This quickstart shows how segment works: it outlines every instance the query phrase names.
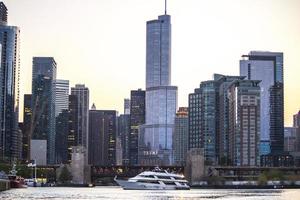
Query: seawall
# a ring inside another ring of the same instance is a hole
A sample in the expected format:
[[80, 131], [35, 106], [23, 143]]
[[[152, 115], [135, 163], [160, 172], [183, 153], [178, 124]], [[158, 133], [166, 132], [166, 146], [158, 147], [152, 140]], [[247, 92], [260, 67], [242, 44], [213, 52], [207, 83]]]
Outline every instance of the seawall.
[[3, 191], [11, 189], [10, 188], [10, 182], [8, 180], [0, 179], [0, 192]]

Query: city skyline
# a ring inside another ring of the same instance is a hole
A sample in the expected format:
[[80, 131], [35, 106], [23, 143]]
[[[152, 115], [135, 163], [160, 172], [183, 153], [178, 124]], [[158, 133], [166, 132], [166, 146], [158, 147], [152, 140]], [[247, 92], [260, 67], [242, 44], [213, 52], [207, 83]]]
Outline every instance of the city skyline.
[[[85, 84], [91, 91], [91, 103], [95, 102], [102, 109], [115, 109], [121, 112], [124, 98], [129, 97], [131, 89], [144, 88], [145, 82], [145, 39], [146, 28], [144, 22], [162, 13], [164, 9], [164, 1], [139, 1], [133, 0], [124, 2], [119, 0], [107, 1], [88, 0], [83, 5], [81, 1], [59, 1], [59, 8], [54, 1], [43, 1], [29, 0], [25, 2], [14, 0], [4, 0], [9, 12], [8, 24], [19, 26], [21, 30], [21, 59], [20, 110], [22, 110], [23, 94], [29, 93], [30, 87], [32, 56], [53, 56], [57, 62], [58, 78], [70, 80], [70, 86], [80, 83]], [[292, 115], [296, 113], [300, 106], [300, 94], [295, 93], [300, 87], [297, 83], [297, 54], [300, 48], [300, 41], [296, 38], [300, 34], [299, 15], [296, 8], [300, 6], [300, 2], [291, 0], [287, 3], [267, 0], [263, 1], [243, 1], [243, 3], [236, 1], [214, 1], [202, 3], [193, 0], [182, 2], [175, 0], [168, 2], [168, 11], [172, 16], [173, 25], [172, 50], [172, 85], [178, 85], [179, 106], [187, 106], [188, 94], [203, 81], [211, 78], [211, 74], [216, 72], [228, 75], [238, 75], [239, 61], [243, 53], [255, 50], [279, 51], [284, 53], [285, 57], [284, 65], [285, 83], [285, 125], [292, 125]], [[82, 6], [86, 7], [81, 16], [76, 15]], [[277, 15], [278, 20], [273, 20], [272, 15]], [[134, 79], [127, 77], [134, 73]], [[75, 33], [80, 25], [82, 30]], [[118, 23], [119, 27], [110, 25]], [[225, 4], [227, 9], [222, 9]], [[119, 59], [114, 59], [116, 55]]]

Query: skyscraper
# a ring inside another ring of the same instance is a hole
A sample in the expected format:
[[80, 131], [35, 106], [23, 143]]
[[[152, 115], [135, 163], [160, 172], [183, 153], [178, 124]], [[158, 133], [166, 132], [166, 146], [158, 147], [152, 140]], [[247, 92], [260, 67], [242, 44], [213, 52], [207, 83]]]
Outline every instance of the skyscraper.
[[173, 142], [174, 160], [174, 164], [177, 165], [181, 166], [185, 166], [186, 156], [187, 151], [188, 147], [188, 108], [186, 107], [180, 107], [176, 114], [175, 121], [175, 125], [173, 137]]
[[116, 118], [117, 112], [113, 110], [97, 110], [95, 108], [89, 111], [89, 154], [88, 152], [89, 158], [89, 164], [93, 165], [104, 166], [112, 166], [116, 164], [116, 137], [117, 133], [116, 122], [117, 122]]
[[7, 9], [4, 3], [0, 1], [0, 53], [1, 57], [0, 76], [0, 160], [12, 160], [21, 158], [21, 153], [19, 150], [19, 146], [18, 142], [21, 138], [21, 136], [18, 125], [19, 93], [19, 82], [20, 60], [19, 52], [20, 48], [20, 29], [15, 26], [7, 26]]
[[78, 142], [79, 142], [77, 131], [78, 124], [77, 120], [78, 122], [78, 99], [76, 95], [69, 95], [69, 128], [67, 140], [68, 157], [68, 161], [69, 163], [71, 162], [72, 152], [72, 147], [77, 146], [79, 146]]
[[144, 124], [145, 122], [145, 91], [140, 89], [136, 90], [132, 90], [131, 93], [130, 100], [131, 98], [130, 107], [130, 112], [131, 110], [130, 117], [130, 126], [129, 145], [129, 159], [130, 165], [137, 165], [138, 163], [138, 140], [140, 132], [140, 126]]
[[[189, 149], [196, 148], [203, 148], [205, 161], [206, 165], [252, 165], [257, 166], [259, 162], [258, 147], [259, 143], [257, 139], [260, 133], [259, 121], [260, 119], [257, 111], [260, 105], [260, 98], [259, 94], [260, 90], [258, 83], [260, 81], [242, 80], [246, 77], [236, 76], [226, 76], [215, 73], [214, 80], [201, 82], [200, 87], [195, 89], [195, 92], [189, 95]], [[246, 155], [251, 157], [246, 157]]]
[[55, 163], [55, 93], [54, 89], [53, 84], [56, 79], [56, 75], [57, 65], [53, 57], [33, 57], [32, 82], [32, 102], [31, 106], [32, 110], [32, 139], [37, 140], [47, 140], [47, 163], [51, 164]]
[[229, 112], [229, 134], [229, 150], [228, 154], [231, 161], [234, 166], [259, 166], [260, 162], [259, 150], [260, 140], [260, 89], [259, 85], [260, 81], [248, 80], [237, 80], [232, 83], [228, 89], [227, 93]]
[[54, 81], [55, 99], [55, 114], [56, 118], [63, 110], [68, 110], [69, 105], [69, 81], [67, 80], [63, 80], [57, 79]]
[[130, 113], [130, 99], [124, 99], [124, 114], [129, 115]]
[[247, 55], [242, 56], [244, 59], [240, 61], [240, 75], [243, 76], [250, 80], [261, 80], [261, 126], [261, 143], [260, 154], [265, 155], [269, 153], [275, 154], [283, 152], [284, 142], [284, 99], [283, 97], [284, 93], [283, 70], [283, 53], [277, 52], [266, 52], [252, 51]]
[[76, 125], [74, 132], [75, 130], [76, 145], [81, 145], [88, 149], [88, 128], [89, 122], [88, 124], [89, 110], [89, 89], [84, 85], [80, 84], [76, 84], [75, 87], [71, 87], [71, 95], [73, 95], [77, 97], [75, 106], [77, 107], [75, 108], [71, 108], [73, 109], [72, 116], [73, 114], [77, 115], [72, 117], [77, 119], [75, 121], [76, 122], [75, 127]]
[[31, 101], [32, 95], [30, 94], [25, 94], [24, 97], [23, 116], [23, 126], [22, 131], [23, 135], [22, 146], [23, 144], [22, 153], [22, 159], [25, 160], [30, 160], [30, 148], [31, 132], [32, 121], [31, 120], [32, 116], [32, 112], [31, 105], [32, 99]]
[[69, 110], [67, 109], [63, 109], [56, 118], [56, 140], [55, 145], [56, 145], [55, 149], [56, 157], [56, 163], [60, 164], [63, 163], [69, 163], [68, 141], [69, 131], [69, 126], [70, 122], [69, 117]]
[[173, 163], [172, 148], [172, 137], [174, 126], [175, 115], [177, 108], [177, 86], [171, 86], [171, 16], [166, 14], [166, 11], [165, 14], [158, 17], [158, 19], [152, 20], [147, 22], [146, 63], [146, 124], [140, 129], [142, 130], [141, 135], [139, 157], [139, 163], [143, 165], [169, 165]]
[[130, 115], [128, 114], [122, 114], [117, 118], [118, 124], [118, 132], [117, 136], [120, 140], [122, 151], [121, 150], [122, 156], [122, 164], [125, 165], [129, 165], [129, 159], [130, 155], [129, 146], [130, 128]]

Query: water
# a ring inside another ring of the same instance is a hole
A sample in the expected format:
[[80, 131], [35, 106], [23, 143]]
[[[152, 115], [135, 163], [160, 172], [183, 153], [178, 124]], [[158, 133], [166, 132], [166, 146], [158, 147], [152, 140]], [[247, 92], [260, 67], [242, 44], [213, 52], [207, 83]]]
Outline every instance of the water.
[[86, 199], [124, 200], [122, 199], [139, 200], [188, 200], [203, 199], [207, 200], [211, 199], [222, 200], [235, 200], [239, 199], [246, 200], [300, 200], [300, 189], [270, 190], [232, 190], [196, 189], [192, 189], [188, 191], [134, 191], [124, 190], [118, 187], [106, 187], [84, 188], [74, 188], [52, 187], [44, 188], [14, 189], [0, 193], [0, 199], [16, 200], [39, 199], [64, 200], [72, 199], [76, 200], [83, 199], [88, 200]]

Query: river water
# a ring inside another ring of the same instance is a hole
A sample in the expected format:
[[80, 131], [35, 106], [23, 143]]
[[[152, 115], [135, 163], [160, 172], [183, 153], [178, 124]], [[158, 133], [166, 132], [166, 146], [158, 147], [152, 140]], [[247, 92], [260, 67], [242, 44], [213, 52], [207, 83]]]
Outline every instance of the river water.
[[77, 200], [82, 199], [86, 200], [89, 199], [122, 200], [120, 199], [141, 200], [192, 200], [199, 199], [236, 200], [240, 199], [245, 200], [300, 200], [300, 189], [268, 190], [230, 190], [226, 189], [222, 190], [206, 189], [193, 189], [186, 191], [134, 191], [124, 190], [119, 187], [105, 187], [83, 188], [74, 188], [52, 187], [45, 187], [43, 188], [37, 188], [15, 189], [3, 192], [0, 192], [0, 199], [18, 200], [37, 199], [45, 199], [58, 200], [73, 199]]

